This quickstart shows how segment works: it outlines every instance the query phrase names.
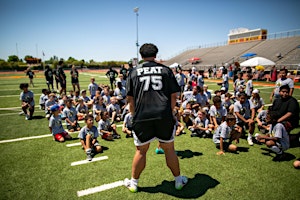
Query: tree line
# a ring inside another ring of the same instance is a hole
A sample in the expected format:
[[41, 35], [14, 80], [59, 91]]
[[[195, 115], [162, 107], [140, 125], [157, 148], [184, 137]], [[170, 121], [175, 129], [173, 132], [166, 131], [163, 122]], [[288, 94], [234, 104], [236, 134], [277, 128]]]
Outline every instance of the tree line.
[[[34, 70], [43, 70], [45, 66], [45, 65], [49, 65], [51, 68], [55, 68], [60, 60], [64, 60], [64, 68], [68, 68], [72, 66], [73, 65], [81, 67], [91, 68], [102, 69], [100, 68], [106, 69], [110, 67], [119, 67], [129, 62], [127, 61], [109, 61], [97, 62], [92, 59], [88, 61], [83, 60], [85, 59], [78, 60], [72, 57], [70, 57], [66, 60], [65, 60], [61, 58], [60, 59], [56, 56], [51, 57], [49, 60], [42, 61], [41, 59], [37, 59], [32, 56], [28, 55], [25, 56], [24, 59], [20, 58], [16, 55], [10, 55], [7, 60], [1, 59], [0, 60], [0, 70], [13, 70], [22, 71], [26, 69], [27, 69], [29, 65]], [[35, 60], [38, 62], [29, 64], [27, 60]]]

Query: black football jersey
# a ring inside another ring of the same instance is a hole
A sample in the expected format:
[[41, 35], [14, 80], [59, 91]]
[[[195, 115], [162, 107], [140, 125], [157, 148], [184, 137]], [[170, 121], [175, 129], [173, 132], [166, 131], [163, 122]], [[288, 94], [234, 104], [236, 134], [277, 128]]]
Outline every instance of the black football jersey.
[[159, 119], [172, 116], [171, 103], [171, 94], [181, 91], [180, 90], [174, 75], [170, 68], [158, 63], [154, 62], [146, 62], [142, 64], [131, 70], [128, 76], [126, 86], [127, 96], [131, 96], [134, 98], [135, 106], [135, 112], [133, 117], [133, 121], [143, 121]]

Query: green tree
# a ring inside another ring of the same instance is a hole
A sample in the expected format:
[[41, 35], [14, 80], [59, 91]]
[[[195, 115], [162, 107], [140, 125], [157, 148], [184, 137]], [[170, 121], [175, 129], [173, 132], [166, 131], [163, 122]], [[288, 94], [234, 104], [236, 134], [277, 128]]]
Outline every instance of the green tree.
[[7, 62], [18, 62], [19, 60], [18, 56], [14, 55], [10, 55], [12, 56], [9, 56]]

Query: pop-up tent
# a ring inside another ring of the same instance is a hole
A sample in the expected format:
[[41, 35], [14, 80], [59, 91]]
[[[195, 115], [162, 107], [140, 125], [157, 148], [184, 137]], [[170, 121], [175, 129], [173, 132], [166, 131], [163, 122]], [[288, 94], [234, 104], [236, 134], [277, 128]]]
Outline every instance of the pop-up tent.
[[175, 68], [179, 66], [179, 64], [178, 63], [174, 63], [169, 66], [171, 68]]
[[261, 57], [256, 57], [252, 58], [241, 63], [240, 62], [240, 66], [256, 66], [260, 65], [265, 66], [270, 65], [274, 65], [276, 64], [272, 61], [268, 59]]

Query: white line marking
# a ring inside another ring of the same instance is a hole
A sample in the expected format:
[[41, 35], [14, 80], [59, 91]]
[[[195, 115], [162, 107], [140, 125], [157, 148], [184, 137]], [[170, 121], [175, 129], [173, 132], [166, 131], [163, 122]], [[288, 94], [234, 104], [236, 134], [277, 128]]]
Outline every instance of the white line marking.
[[92, 188], [87, 189], [85, 190], [77, 191], [77, 196], [79, 197], [87, 195], [92, 194], [106, 190], [121, 186], [125, 185], [124, 184], [123, 181], [117, 181], [112, 183], [106, 184]]
[[79, 142], [77, 143], [67, 144], [66, 147], [80, 146], [82, 144]]
[[[21, 109], [22, 111], [21, 106], [17, 107], [12, 107], [4, 108], [0, 108], [0, 110], [10, 110], [19, 109], [21, 112]], [[35, 108], [39, 108], [39, 106], [35, 106]]]
[[[13, 115], [19, 115], [19, 113], [2, 113], [4, 114], [0, 114], [0, 116], [4, 116]], [[39, 113], [43, 112], [44, 114], [44, 111], [35, 111], [35, 113]], [[33, 118], [35, 116], [34, 114]], [[24, 116], [25, 118], [25, 115]]]
[[49, 137], [53, 135], [51, 134], [46, 134], [48, 135], [33, 136], [29, 137], [25, 137], [13, 139], [5, 140], [0, 140], [0, 143], [4, 143], [15, 142], [19, 141], [28, 140], [40, 138]]
[[[82, 121], [77, 121], [79, 124], [84, 123], [85, 123], [83, 119]], [[66, 125], [65, 121], [63, 124], [62, 122], [62, 125]]]
[[85, 164], [89, 163], [103, 160], [108, 159], [108, 156], [100, 156], [102, 157], [93, 158], [92, 161], [83, 160], [74, 162], [71, 163], [71, 166], [75, 166], [78, 165]]
[[[6, 143], [15, 142], [27, 140], [36, 139], [48, 137], [50, 137], [53, 135], [51, 134], [47, 134], [43, 135], [35, 136], [25, 137], [13, 139], [4, 140], [0, 140], [0, 144], [2, 143]], [[69, 134], [76, 133], [78, 133], [78, 131], [76, 132], [69, 132]]]

